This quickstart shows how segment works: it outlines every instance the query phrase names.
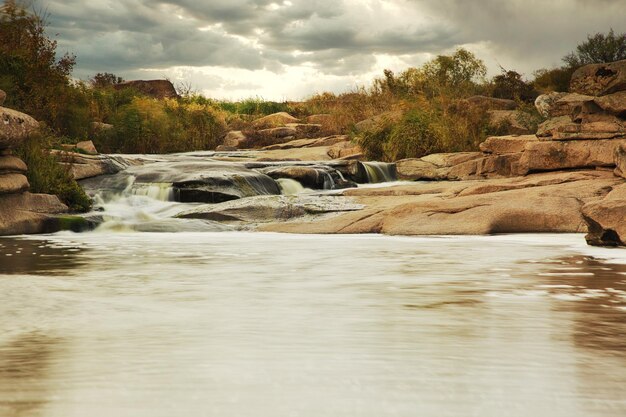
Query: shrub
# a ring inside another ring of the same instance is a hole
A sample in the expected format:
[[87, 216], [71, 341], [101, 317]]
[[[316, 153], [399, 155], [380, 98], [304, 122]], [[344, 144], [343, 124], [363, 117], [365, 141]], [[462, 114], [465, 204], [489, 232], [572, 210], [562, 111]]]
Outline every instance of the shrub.
[[607, 63], [626, 59], [626, 33], [616, 34], [612, 28], [607, 34], [597, 33], [594, 35], [588, 35], [587, 40], [578, 45], [575, 51], [568, 54], [563, 59], [567, 66], [575, 69], [584, 65], [598, 63]]
[[59, 144], [61, 140], [47, 133], [39, 133], [32, 135], [16, 152], [29, 167], [27, 175], [30, 185], [30, 192], [37, 193], [55, 194], [74, 212], [85, 212], [89, 210], [92, 204], [91, 200], [73, 178], [68, 166], [59, 165], [57, 158], [48, 151]]

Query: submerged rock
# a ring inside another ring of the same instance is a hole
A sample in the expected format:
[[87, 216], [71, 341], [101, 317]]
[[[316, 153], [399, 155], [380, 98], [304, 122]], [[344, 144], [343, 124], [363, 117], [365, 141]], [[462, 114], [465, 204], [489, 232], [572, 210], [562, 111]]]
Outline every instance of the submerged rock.
[[11, 235], [55, 232], [59, 230], [58, 225], [53, 214], [68, 212], [68, 207], [60, 202], [57, 196], [42, 194], [33, 194], [25, 192], [17, 194], [0, 195], [0, 235]]

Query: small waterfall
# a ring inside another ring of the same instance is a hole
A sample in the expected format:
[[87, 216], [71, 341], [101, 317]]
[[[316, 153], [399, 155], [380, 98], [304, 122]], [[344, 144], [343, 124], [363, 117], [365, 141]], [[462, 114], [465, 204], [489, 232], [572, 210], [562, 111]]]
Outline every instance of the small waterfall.
[[141, 196], [145, 196], [151, 198], [155, 200], [164, 201], [174, 201], [174, 189], [171, 183], [134, 183], [130, 191], [134, 195]]
[[397, 180], [396, 169], [396, 165], [392, 163], [374, 162], [361, 162], [360, 164], [364, 169], [368, 183], [378, 183], [395, 181]]
[[325, 190], [332, 190], [336, 188], [335, 185], [336, 185], [334, 180], [332, 176], [329, 172], [324, 172], [321, 174], [324, 175], [323, 188]]
[[286, 178], [280, 178], [276, 180], [281, 190], [281, 194], [286, 195], [294, 195], [299, 194], [305, 191], [305, 189], [300, 182], [292, 179]]

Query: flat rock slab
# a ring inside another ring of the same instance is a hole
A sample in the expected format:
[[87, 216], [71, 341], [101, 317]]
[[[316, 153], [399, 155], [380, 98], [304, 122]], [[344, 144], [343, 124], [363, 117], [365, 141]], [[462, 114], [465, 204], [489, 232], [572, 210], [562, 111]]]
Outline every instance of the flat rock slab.
[[337, 196], [298, 195], [288, 196], [281, 195], [279, 196], [263, 196], [250, 199], [235, 200], [214, 205], [206, 205], [181, 213], [176, 217], [183, 218], [191, 218], [217, 221], [255, 223], [264, 223], [279, 220], [287, 220], [304, 217], [361, 210], [365, 206], [353, 202], [351, 198]]
[[497, 136], [489, 137], [479, 146], [482, 152], [499, 155], [510, 153], [516, 153], [524, 151], [526, 144], [530, 142], [535, 142], [539, 140], [537, 136], [533, 135], [510, 135], [506, 136]]
[[581, 207], [586, 203], [602, 199], [611, 189], [624, 181], [613, 176], [610, 172], [594, 171], [580, 171], [529, 175], [524, 178], [513, 178], [479, 181], [444, 182], [408, 185], [386, 189], [363, 189], [347, 191], [343, 195], [355, 197], [355, 202], [367, 206], [363, 210], [313, 222], [290, 222], [263, 226], [260, 230], [296, 233], [382, 233], [394, 235], [477, 235], [499, 233], [534, 233], [583, 232], [588, 229], [581, 213]]

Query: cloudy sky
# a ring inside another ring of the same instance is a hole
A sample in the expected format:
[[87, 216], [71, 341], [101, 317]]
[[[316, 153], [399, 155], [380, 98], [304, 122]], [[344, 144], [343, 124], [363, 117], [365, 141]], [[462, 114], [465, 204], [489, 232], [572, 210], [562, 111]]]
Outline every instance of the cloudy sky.
[[49, 32], [58, 42], [60, 51], [71, 51], [77, 55], [78, 61], [74, 76], [85, 79], [98, 72], [112, 72], [127, 79], [169, 78], [175, 83], [184, 83], [211, 97], [235, 99], [256, 96], [271, 100], [301, 99], [320, 91], [343, 92], [360, 85], [367, 85], [386, 68], [398, 71], [423, 63], [438, 54], [453, 52], [457, 47], [465, 47], [485, 61], [492, 75], [497, 73], [500, 65], [531, 76], [534, 69], [559, 65], [561, 57], [570, 51], [590, 33], [605, 32], [612, 27], [618, 32], [626, 32], [626, 0], [88, 0], [32, 0], [37, 8], [46, 8], [49, 14]]

